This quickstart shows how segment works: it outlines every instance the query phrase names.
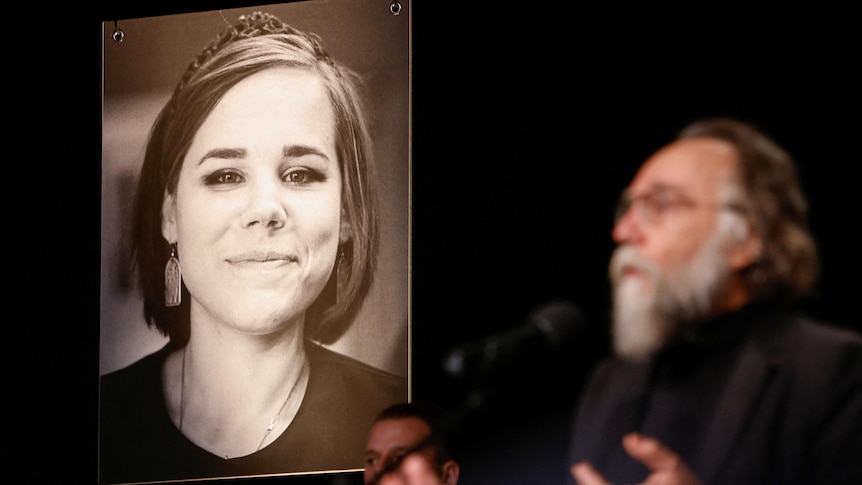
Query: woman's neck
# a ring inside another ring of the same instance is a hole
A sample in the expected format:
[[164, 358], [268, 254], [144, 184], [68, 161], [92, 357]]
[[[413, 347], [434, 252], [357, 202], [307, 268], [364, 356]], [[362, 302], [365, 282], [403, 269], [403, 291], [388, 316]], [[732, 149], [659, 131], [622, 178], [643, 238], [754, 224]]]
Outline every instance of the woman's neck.
[[290, 377], [305, 359], [303, 335], [301, 322], [296, 322], [278, 333], [263, 335], [251, 335], [229, 329], [203, 324], [192, 326], [189, 342], [186, 346], [187, 360], [186, 374], [197, 380], [199, 386], [205, 387], [215, 392], [221, 392], [229, 396], [255, 396], [264, 394], [269, 390], [277, 392], [286, 378]]
[[[307, 384], [308, 370], [301, 325], [292, 325], [279, 334], [262, 336], [243, 334], [211, 326], [193, 326], [188, 344], [173, 355], [172, 364], [173, 385], [168, 390], [174, 422], [183, 434], [199, 446], [216, 455], [226, 457], [245, 456], [268, 444], [286, 429], [299, 407]], [[273, 429], [267, 430], [274, 421]]]

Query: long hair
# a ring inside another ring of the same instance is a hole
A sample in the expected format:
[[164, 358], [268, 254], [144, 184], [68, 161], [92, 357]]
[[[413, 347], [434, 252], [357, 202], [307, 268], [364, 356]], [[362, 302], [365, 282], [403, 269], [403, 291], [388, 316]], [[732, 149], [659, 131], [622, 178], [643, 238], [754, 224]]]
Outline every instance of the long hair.
[[808, 204], [800, 185], [794, 161], [789, 154], [764, 132], [750, 124], [728, 118], [713, 118], [694, 122], [681, 130], [677, 139], [708, 137], [727, 141], [735, 147], [739, 160], [739, 178], [747, 203], [747, 210], [764, 245], [761, 257], [742, 274], [745, 284], [753, 297], [770, 298], [783, 303], [793, 303], [811, 290], [819, 274], [819, 261], [815, 243], [808, 227]]
[[224, 94], [241, 80], [265, 69], [281, 66], [306, 69], [319, 75], [327, 88], [335, 116], [338, 163], [344, 181], [341, 195], [342, 213], [349, 223], [350, 239], [341, 245], [332, 275], [323, 292], [306, 312], [305, 335], [322, 343], [333, 343], [348, 329], [370, 288], [378, 244], [375, 198], [372, 188], [371, 141], [364, 103], [359, 90], [361, 81], [353, 71], [330, 58], [317, 35], [293, 28], [270, 14], [255, 12], [223, 30], [190, 64], [152, 127], [136, 192], [132, 230], [132, 258], [143, 294], [145, 321], [180, 345], [189, 338], [189, 294], [184, 284], [182, 303], [177, 307], [165, 307], [164, 302], [164, 266], [170, 255], [170, 247], [161, 234], [163, 196], [175, 193], [182, 162], [197, 130]]

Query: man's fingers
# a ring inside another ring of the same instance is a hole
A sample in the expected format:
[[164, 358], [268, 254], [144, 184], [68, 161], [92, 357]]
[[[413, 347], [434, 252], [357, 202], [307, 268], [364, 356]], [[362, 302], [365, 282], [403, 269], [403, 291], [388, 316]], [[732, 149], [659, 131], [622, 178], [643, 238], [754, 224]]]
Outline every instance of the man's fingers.
[[[623, 447], [630, 456], [644, 464], [652, 471], [644, 483], [657, 483], [679, 485], [701, 485], [700, 481], [682, 460], [680, 456], [657, 440], [637, 433], [631, 433], [623, 436]], [[571, 475], [579, 485], [610, 485], [603, 476], [586, 461], [582, 461], [570, 467]]]
[[636, 433], [629, 433], [623, 437], [623, 447], [629, 455], [641, 462], [648, 468], [653, 471], [667, 471], [676, 469], [682, 465], [679, 455], [655, 439]]
[[610, 485], [599, 472], [597, 472], [587, 461], [582, 461], [571, 466], [570, 471], [573, 477], [579, 485]]
[[680, 485], [701, 485], [701, 481], [677, 453], [657, 440], [637, 433], [631, 433], [624, 436], [623, 441], [623, 447], [632, 457], [640, 461], [652, 471], [646, 483], [658, 483]]

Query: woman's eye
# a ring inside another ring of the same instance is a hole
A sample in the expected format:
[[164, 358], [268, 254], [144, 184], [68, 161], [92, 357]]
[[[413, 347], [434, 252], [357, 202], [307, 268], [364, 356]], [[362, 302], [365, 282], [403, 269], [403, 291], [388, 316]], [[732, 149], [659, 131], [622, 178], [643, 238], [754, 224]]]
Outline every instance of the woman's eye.
[[323, 174], [306, 168], [297, 168], [289, 171], [284, 175], [284, 180], [288, 183], [295, 185], [307, 185], [316, 182], [322, 181], [324, 178]]
[[206, 185], [227, 185], [236, 184], [244, 181], [243, 176], [237, 172], [226, 170], [221, 170], [209, 175], [205, 179]]

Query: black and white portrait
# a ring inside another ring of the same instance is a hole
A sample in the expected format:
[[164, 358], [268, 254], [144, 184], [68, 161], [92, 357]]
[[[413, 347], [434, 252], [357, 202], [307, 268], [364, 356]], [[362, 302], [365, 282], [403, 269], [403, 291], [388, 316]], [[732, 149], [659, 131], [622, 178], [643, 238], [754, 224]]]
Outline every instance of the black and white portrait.
[[410, 18], [408, 1], [396, 12], [380, 1], [309, 1], [104, 22], [103, 63], [100, 343], [100, 483], [361, 470], [366, 433], [375, 414], [391, 403], [410, 399]]

